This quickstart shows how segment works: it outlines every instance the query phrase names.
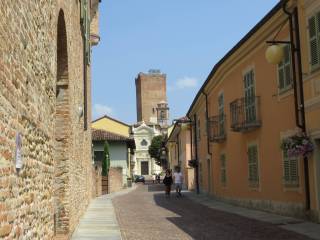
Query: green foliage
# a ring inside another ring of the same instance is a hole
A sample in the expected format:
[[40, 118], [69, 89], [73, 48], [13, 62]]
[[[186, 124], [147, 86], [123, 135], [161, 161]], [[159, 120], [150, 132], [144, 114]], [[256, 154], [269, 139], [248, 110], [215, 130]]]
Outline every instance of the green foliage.
[[156, 163], [157, 164], [161, 166], [161, 160], [160, 155], [161, 157], [161, 151], [163, 140], [163, 136], [161, 135], [153, 137], [153, 138], [149, 147], [148, 151], [150, 156], [155, 159]]
[[102, 163], [102, 176], [107, 176], [108, 174], [108, 172], [110, 167], [110, 163], [109, 146], [107, 140], [104, 145], [104, 157]]

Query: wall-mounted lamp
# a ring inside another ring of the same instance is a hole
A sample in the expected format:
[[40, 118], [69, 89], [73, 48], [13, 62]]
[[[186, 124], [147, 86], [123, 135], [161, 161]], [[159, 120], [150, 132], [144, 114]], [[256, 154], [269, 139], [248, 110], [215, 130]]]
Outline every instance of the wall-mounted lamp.
[[[298, 7], [294, 6], [290, 12], [287, 8], [288, 0], [283, 0], [282, 9], [284, 13], [288, 16], [290, 36], [290, 41], [275, 41], [275, 40], [285, 23], [283, 24], [274, 37], [272, 41], [267, 41], [268, 44], [272, 44], [267, 49], [265, 55], [268, 62], [274, 64], [278, 64], [282, 61], [283, 57], [283, 44], [287, 44], [290, 46], [291, 54], [291, 66], [294, 95], [296, 125], [301, 129], [302, 133], [306, 133], [305, 117], [303, 84], [301, 54], [300, 39], [299, 26]], [[310, 210], [310, 196], [309, 173], [309, 166], [308, 159], [306, 156], [303, 158], [304, 164], [304, 174], [306, 206], [306, 211]]]
[[83, 112], [83, 107], [82, 106], [78, 106], [78, 115], [80, 119], [83, 115], [84, 111]]

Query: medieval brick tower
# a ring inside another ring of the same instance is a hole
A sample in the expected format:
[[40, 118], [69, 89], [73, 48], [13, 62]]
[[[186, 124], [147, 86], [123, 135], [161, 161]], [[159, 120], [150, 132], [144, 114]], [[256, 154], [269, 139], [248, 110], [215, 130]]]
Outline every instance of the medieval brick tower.
[[166, 89], [166, 74], [161, 73], [160, 70], [149, 70], [149, 73], [139, 73], [135, 80], [136, 88], [137, 117], [137, 122], [144, 121], [149, 125], [152, 124], [158, 124], [162, 127], [166, 127], [169, 116], [169, 110], [167, 102]]

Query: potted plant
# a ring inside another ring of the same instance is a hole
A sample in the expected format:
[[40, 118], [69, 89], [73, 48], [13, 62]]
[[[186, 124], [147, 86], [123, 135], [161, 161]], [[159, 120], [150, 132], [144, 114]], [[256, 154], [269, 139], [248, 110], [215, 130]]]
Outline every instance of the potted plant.
[[297, 157], [301, 156], [305, 157], [313, 151], [314, 147], [309, 137], [304, 133], [299, 133], [284, 139], [281, 144], [281, 149], [287, 153], [288, 157]]

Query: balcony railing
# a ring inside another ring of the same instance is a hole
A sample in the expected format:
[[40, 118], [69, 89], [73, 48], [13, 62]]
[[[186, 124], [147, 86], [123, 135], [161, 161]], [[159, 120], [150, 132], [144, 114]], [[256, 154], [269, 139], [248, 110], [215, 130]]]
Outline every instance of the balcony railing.
[[248, 131], [253, 130], [260, 127], [261, 126], [260, 111], [260, 97], [254, 96], [252, 97], [246, 97], [238, 99], [230, 103], [231, 119], [231, 129], [236, 132], [244, 132]]
[[208, 125], [209, 131], [209, 138], [211, 142], [221, 142], [225, 140], [226, 139], [225, 122], [225, 114], [222, 114], [220, 115], [209, 117]]

